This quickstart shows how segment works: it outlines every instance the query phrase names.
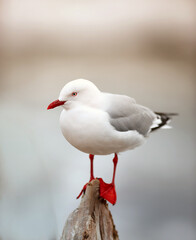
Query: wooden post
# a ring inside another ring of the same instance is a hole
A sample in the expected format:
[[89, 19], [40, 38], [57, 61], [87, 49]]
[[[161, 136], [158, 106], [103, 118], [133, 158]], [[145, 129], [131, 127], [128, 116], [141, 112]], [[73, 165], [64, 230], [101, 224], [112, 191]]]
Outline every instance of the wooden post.
[[113, 221], [112, 216], [108, 208], [108, 205], [105, 200], [99, 197], [99, 180], [95, 179], [88, 184], [86, 191], [81, 200], [79, 207], [72, 212], [68, 218], [65, 224], [62, 235], [61, 240], [119, 240], [118, 234], [115, 228]]

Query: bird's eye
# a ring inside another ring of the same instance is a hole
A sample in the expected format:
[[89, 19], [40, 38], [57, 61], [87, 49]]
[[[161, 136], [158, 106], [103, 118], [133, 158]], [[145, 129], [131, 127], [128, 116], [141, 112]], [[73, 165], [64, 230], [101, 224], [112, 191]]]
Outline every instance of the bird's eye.
[[77, 94], [77, 92], [73, 92], [72, 95], [72, 96], [76, 96]]

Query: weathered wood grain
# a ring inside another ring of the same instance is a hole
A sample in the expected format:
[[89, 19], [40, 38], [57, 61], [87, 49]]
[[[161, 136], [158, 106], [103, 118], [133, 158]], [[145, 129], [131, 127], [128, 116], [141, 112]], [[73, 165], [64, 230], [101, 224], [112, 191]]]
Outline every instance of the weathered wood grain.
[[92, 182], [88, 184], [86, 191], [81, 200], [79, 207], [72, 212], [68, 218], [65, 224], [62, 235], [61, 240], [117, 240], [119, 239], [117, 231], [116, 231], [112, 216], [108, 208], [108, 205], [105, 200], [99, 197], [99, 180], [95, 179]]

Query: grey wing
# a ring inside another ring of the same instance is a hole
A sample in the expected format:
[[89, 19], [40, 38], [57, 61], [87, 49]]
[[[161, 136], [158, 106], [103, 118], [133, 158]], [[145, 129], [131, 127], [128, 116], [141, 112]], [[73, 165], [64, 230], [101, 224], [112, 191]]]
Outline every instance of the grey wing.
[[135, 100], [127, 96], [122, 95], [106, 94], [105, 95], [105, 100], [109, 103], [105, 109], [108, 113], [110, 118], [110, 122], [113, 127], [118, 131], [125, 131], [134, 130], [138, 131], [142, 135], [146, 136], [151, 129], [152, 126], [156, 117], [155, 113], [154, 113], [149, 109], [143, 106], [136, 103]]

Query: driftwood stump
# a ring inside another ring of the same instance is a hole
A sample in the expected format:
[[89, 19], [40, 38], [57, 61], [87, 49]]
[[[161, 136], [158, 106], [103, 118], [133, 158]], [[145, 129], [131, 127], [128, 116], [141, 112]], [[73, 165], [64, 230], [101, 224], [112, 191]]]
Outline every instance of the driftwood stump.
[[61, 240], [119, 240], [118, 234], [115, 228], [113, 221], [112, 216], [108, 208], [108, 205], [105, 200], [99, 197], [99, 180], [95, 179], [92, 182], [88, 184], [86, 191], [81, 200], [79, 207], [72, 212], [68, 218], [65, 224], [62, 235]]

